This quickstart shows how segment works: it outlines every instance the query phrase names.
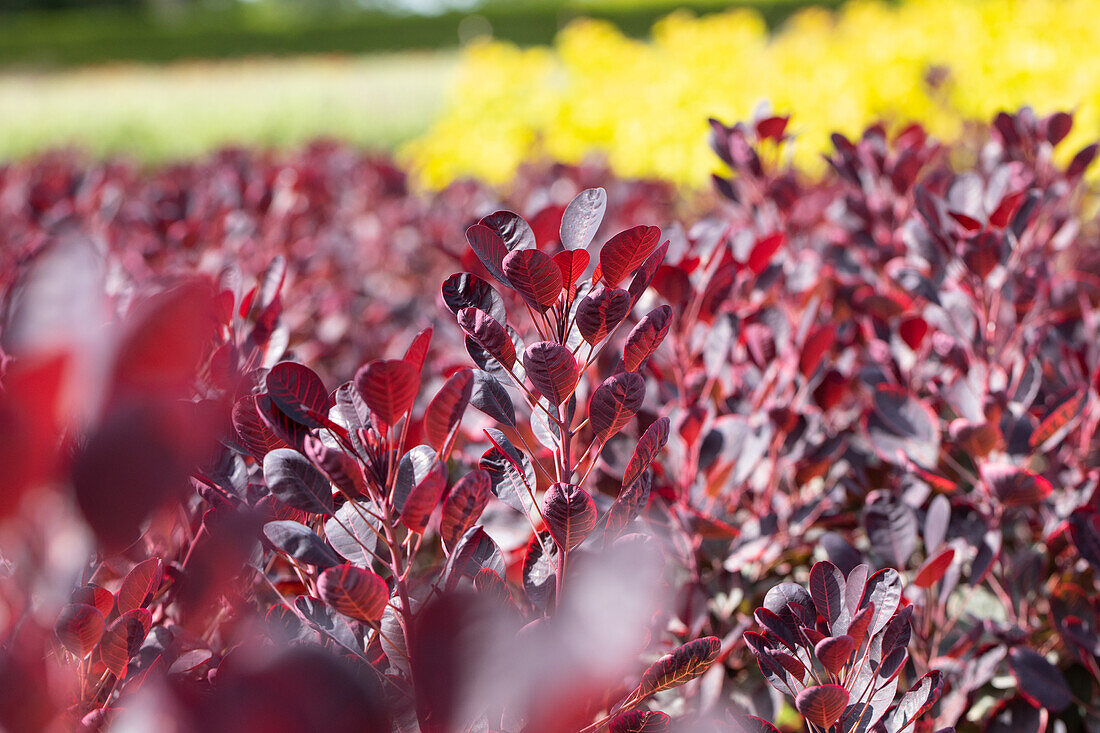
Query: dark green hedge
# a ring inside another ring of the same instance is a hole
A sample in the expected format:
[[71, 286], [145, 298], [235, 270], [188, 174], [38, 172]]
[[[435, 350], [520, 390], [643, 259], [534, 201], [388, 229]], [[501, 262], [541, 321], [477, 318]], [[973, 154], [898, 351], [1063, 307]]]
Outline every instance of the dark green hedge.
[[[0, 65], [72, 65], [118, 61], [166, 61], [187, 58], [218, 58], [254, 55], [290, 55], [308, 53], [357, 53], [457, 46], [463, 13], [448, 13], [432, 17], [400, 16], [368, 11], [264, 15], [245, 5], [222, 10], [184, 9], [173, 21], [141, 9], [113, 7], [45, 12], [0, 14]], [[563, 25], [580, 13], [573, 7], [551, 0], [517, 0], [488, 5], [477, 12], [490, 23], [494, 36], [524, 45], [548, 44]], [[609, 4], [584, 10], [584, 15], [611, 20], [630, 35], [645, 36], [655, 21], [677, 7], [708, 13], [716, 10], [716, 0], [678, 2], [651, 0], [638, 6]], [[839, 5], [839, 0], [744, 0], [729, 4], [756, 7], [773, 26], [788, 17], [795, 10], [807, 4]]]

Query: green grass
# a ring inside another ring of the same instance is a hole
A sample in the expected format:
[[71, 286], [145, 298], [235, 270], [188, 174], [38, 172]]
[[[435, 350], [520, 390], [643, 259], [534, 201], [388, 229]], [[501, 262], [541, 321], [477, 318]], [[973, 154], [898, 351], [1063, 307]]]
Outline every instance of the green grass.
[[204, 62], [163, 66], [102, 67], [91, 70], [0, 74], [0, 159], [10, 159], [57, 146], [77, 146], [95, 155], [123, 153], [151, 161], [189, 157], [223, 145], [289, 146], [327, 135], [370, 148], [390, 148], [426, 129], [443, 98], [458, 56], [454, 51], [361, 57], [284, 60]]
[[[107, 7], [64, 11], [0, 15], [0, 65], [41, 66], [77, 65], [121, 61], [161, 62], [189, 58], [225, 58], [258, 55], [285, 56], [333, 52], [354, 53], [456, 47], [460, 42], [464, 13], [452, 12], [430, 17], [393, 15], [374, 11], [308, 11], [270, 0], [248, 4], [240, 3], [220, 10], [198, 7], [167, 15]], [[644, 36], [655, 21], [677, 7], [704, 13], [731, 6], [754, 6], [773, 26], [806, 4], [808, 0], [645, 0], [641, 3], [624, 0], [492, 0], [477, 10], [496, 37], [525, 45], [547, 44], [567, 21], [582, 15], [610, 20], [630, 35]], [[836, 6], [840, 0], [818, 0], [816, 4]]]

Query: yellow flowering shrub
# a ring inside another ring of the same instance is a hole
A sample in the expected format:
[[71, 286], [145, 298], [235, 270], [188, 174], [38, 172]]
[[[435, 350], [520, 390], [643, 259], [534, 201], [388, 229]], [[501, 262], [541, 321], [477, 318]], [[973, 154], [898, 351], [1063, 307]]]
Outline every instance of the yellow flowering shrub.
[[437, 187], [466, 174], [497, 183], [506, 181], [522, 161], [544, 156], [573, 163], [594, 152], [603, 153], [616, 173], [627, 176], [656, 176], [689, 185], [703, 185], [716, 165], [706, 143], [709, 116], [728, 122], [750, 118], [763, 102], [778, 114], [793, 114], [790, 131], [798, 135], [795, 158], [808, 169], [817, 170], [831, 131], [854, 135], [873, 119], [896, 123], [919, 121], [944, 140], [958, 135], [964, 122], [1028, 104], [1042, 114], [1058, 109], [1077, 110], [1077, 125], [1063, 152], [1070, 154], [1100, 132], [1100, 22], [1100, 0], [853, 0], [836, 12], [807, 7], [772, 35], [757, 12], [741, 9], [700, 17], [678, 12], [655, 24], [648, 42], [628, 38], [607, 22], [577, 21], [560, 32], [553, 48], [519, 49], [501, 42], [480, 42], [467, 50], [443, 114], [425, 136], [409, 144], [403, 153], [424, 184]]

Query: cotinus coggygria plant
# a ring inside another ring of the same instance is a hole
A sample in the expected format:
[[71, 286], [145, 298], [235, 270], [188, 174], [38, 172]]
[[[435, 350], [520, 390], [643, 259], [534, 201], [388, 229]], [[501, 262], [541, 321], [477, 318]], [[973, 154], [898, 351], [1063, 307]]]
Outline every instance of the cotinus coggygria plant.
[[895, 703], [895, 694], [909, 658], [907, 647], [911, 634], [912, 606], [899, 607], [902, 597], [901, 576], [889, 567], [870, 575], [868, 565], [859, 565], [846, 576], [833, 564], [823, 560], [811, 567], [808, 590], [794, 583], [781, 583], [766, 594], [763, 605], [754, 615], [762, 631], [748, 631], [743, 636], [769, 683], [792, 699], [811, 731], [842, 733], [873, 731], [897, 733], [910, 727], [938, 701], [943, 688], [940, 672], [933, 670], [922, 677]]

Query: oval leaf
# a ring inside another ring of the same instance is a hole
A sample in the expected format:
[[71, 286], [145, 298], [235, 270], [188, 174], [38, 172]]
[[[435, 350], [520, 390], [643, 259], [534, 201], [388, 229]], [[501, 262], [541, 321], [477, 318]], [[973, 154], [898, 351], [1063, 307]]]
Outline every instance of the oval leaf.
[[473, 393], [474, 379], [472, 369], [463, 369], [451, 376], [429, 404], [424, 414], [424, 430], [429, 442], [437, 451], [441, 451], [453, 432], [458, 426]]
[[667, 714], [659, 711], [632, 711], [616, 715], [609, 723], [609, 733], [664, 733], [669, 730], [671, 719]]
[[1061, 672], [1041, 654], [1027, 647], [1017, 646], [1010, 650], [1008, 660], [1009, 666], [1017, 680], [1019, 691], [1031, 701], [1054, 712], [1061, 712], [1073, 702], [1073, 695]]
[[941, 579], [944, 575], [954, 559], [955, 551], [953, 547], [946, 547], [942, 551], [926, 560], [921, 567], [913, 581], [913, 585], [923, 588], [928, 588]]
[[162, 576], [162, 561], [158, 558], [150, 558], [136, 565], [127, 575], [124, 579], [116, 594], [118, 611], [120, 615], [144, 605], [146, 599], [160, 587]]
[[415, 401], [420, 383], [419, 368], [413, 363], [403, 360], [375, 360], [359, 369], [354, 380], [357, 390], [369, 408], [385, 425], [393, 426], [411, 409]]
[[270, 451], [287, 445], [261, 417], [257, 407], [258, 396], [252, 395], [246, 395], [234, 403], [231, 415], [233, 426], [241, 445], [257, 460], [262, 461], [265, 455]]
[[279, 409], [293, 420], [309, 427], [318, 428], [323, 427], [329, 408], [328, 394], [321, 379], [309, 368], [293, 362], [280, 362], [270, 369], [266, 377], [265, 382], [268, 396]]
[[129, 662], [139, 650], [151, 627], [151, 613], [145, 609], [134, 609], [120, 616], [104, 632], [99, 645], [99, 657], [103, 664], [117, 677], [124, 679]]
[[527, 221], [517, 214], [506, 210], [500, 210], [482, 218], [479, 223], [492, 229], [500, 238], [507, 250], [511, 251], [519, 249], [531, 249], [536, 247], [536, 237]]
[[506, 390], [497, 379], [490, 374], [482, 370], [475, 370], [473, 390], [469, 402], [476, 408], [488, 416], [509, 427], [516, 427], [516, 418], [513, 404]]
[[292, 449], [287, 448], [270, 451], [264, 459], [263, 472], [265, 481], [272, 494], [285, 505], [307, 512], [331, 516], [334, 508], [331, 486], [326, 478], [303, 455]]
[[620, 431], [639, 411], [644, 401], [646, 388], [645, 379], [635, 372], [622, 372], [606, 379], [593, 393], [589, 403], [589, 420], [595, 434], [602, 443]]
[[814, 650], [815, 654], [829, 673], [835, 676], [839, 674], [846, 664], [855, 648], [853, 637], [846, 635], [826, 638], [816, 644]]
[[62, 645], [75, 656], [81, 659], [85, 658], [99, 642], [105, 630], [105, 616], [98, 608], [82, 603], [68, 604], [62, 608], [55, 626], [55, 632]]
[[469, 273], [457, 273], [452, 275], [442, 285], [442, 296], [446, 306], [456, 317], [463, 308], [474, 307], [488, 314], [498, 322], [506, 321], [506, 312], [503, 300], [492, 286], [480, 278]]
[[807, 688], [798, 693], [796, 700], [796, 709], [807, 720], [823, 729], [827, 729], [838, 721], [842, 715], [849, 701], [849, 693], [843, 686], [834, 684], [827, 684]]
[[669, 689], [683, 684], [702, 675], [718, 657], [721, 649], [721, 641], [716, 637], [711, 636], [698, 639], [687, 643], [660, 659], [648, 668], [642, 677], [637, 696], [642, 697], [663, 690]]
[[482, 223], [478, 223], [468, 228], [466, 232], [467, 241], [489, 273], [505, 286], [511, 287], [510, 283], [503, 270], [503, 261], [509, 251], [502, 238], [498, 233], [488, 226]]
[[662, 417], [650, 424], [637, 445], [625, 469], [622, 484], [624, 489], [632, 485], [651, 464], [666, 443], [670, 433], [670, 421], [668, 417]]
[[590, 344], [594, 345], [600, 342], [624, 320], [631, 310], [631, 300], [629, 294], [624, 290], [606, 287], [600, 283], [578, 303], [576, 314], [576, 324], [581, 336]]
[[637, 371], [640, 366], [657, 348], [666, 336], [671, 324], [671, 308], [667, 305], [662, 305], [643, 317], [631, 331], [624, 347], [623, 362], [627, 371]]
[[[848, 613], [845, 598], [845, 575], [829, 561], [819, 561], [812, 566], [809, 578], [809, 591], [817, 612], [825, 618], [834, 633], [847, 630]], [[842, 630], [838, 629], [839, 626], [844, 626]]]
[[580, 544], [589, 536], [596, 524], [596, 506], [590, 495], [578, 486], [572, 484], [554, 483], [544, 496], [544, 509], [543, 514], [547, 527], [559, 548], [568, 551]]
[[610, 287], [614, 287], [646, 261], [659, 244], [661, 233], [659, 227], [642, 225], [620, 232], [605, 243], [600, 253], [600, 269], [603, 280]]
[[1051, 494], [1053, 489], [1049, 481], [1034, 472], [1008, 464], [996, 463], [985, 463], [980, 466], [980, 474], [983, 482], [991, 495], [1006, 505], [1019, 507], [1030, 506], [1037, 506]]
[[595, 235], [603, 219], [606, 208], [607, 194], [603, 188], [591, 188], [580, 192], [566, 208], [563, 214], [560, 227], [560, 235], [562, 246], [567, 250], [582, 250], [588, 247]]
[[579, 371], [577, 363], [569, 349], [562, 345], [547, 341], [533, 343], [525, 350], [523, 362], [527, 375], [537, 390], [552, 404], [556, 406], [561, 404], [573, 394], [579, 380]]
[[402, 523], [413, 532], [422, 533], [426, 527], [427, 521], [435, 507], [439, 502], [446, 487], [447, 477], [446, 466], [437, 459], [432, 462], [426, 475], [412, 487], [402, 505], [400, 517]]
[[303, 524], [292, 520], [277, 520], [265, 524], [263, 528], [264, 535], [275, 547], [296, 560], [323, 568], [339, 565], [341, 561], [315, 533]]
[[345, 559], [360, 566], [369, 567], [373, 558], [372, 554], [376, 548], [379, 536], [382, 531], [382, 521], [375, 516], [379, 512], [372, 510], [370, 505], [362, 502], [346, 501], [325, 524], [325, 535], [332, 547]]
[[318, 593], [323, 600], [343, 615], [365, 622], [375, 622], [380, 620], [389, 599], [389, 589], [385, 581], [372, 571], [347, 564], [326, 569], [317, 580]]
[[475, 469], [458, 481], [452, 489], [444, 502], [440, 524], [440, 534], [447, 548], [454, 548], [459, 540], [479, 519], [492, 494], [490, 474], [482, 469]]
[[507, 370], [511, 370], [516, 360], [516, 353], [514, 344], [504, 326], [480, 309], [470, 307], [462, 309], [458, 316], [458, 322], [463, 331], [479, 346], [502, 365]]
[[504, 259], [503, 264], [504, 271], [512, 286], [532, 309], [543, 312], [556, 302], [563, 288], [562, 272], [549, 256], [536, 249], [511, 251]]
[[569, 297], [573, 297], [577, 290], [576, 283], [584, 273], [590, 261], [587, 251], [579, 249], [577, 250], [567, 250], [560, 252], [553, 257], [553, 261], [561, 273], [563, 284], [569, 291]]

